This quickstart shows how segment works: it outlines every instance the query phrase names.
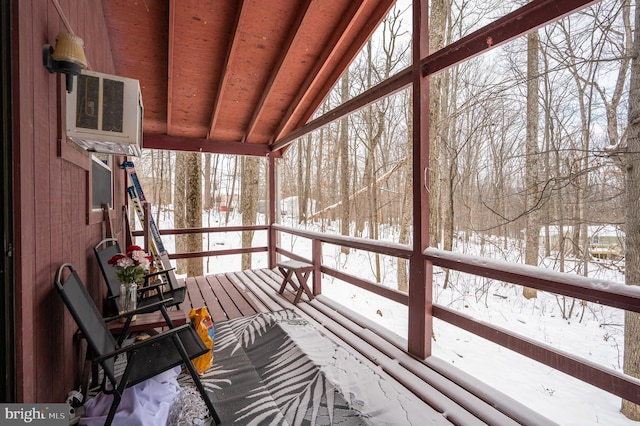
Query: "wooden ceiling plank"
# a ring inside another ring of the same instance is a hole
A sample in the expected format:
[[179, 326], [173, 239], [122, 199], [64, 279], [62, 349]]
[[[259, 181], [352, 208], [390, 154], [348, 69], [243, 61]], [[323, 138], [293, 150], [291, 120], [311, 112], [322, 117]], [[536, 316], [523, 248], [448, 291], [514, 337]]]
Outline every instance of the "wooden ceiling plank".
[[223, 99], [226, 89], [229, 85], [230, 74], [229, 73], [229, 67], [234, 51], [238, 49], [242, 26], [241, 24], [243, 12], [247, 6], [248, 1], [240, 0], [237, 11], [233, 28], [232, 37], [226, 50], [226, 55], [214, 102], [212, 109], [211, 118], [207, 138], [212, 138], [215, 127], [219, 117], [220, 107], [220, 100]]
[[[229, 42], [233, 23], [237, 10], [236, 2], [221, 2], [214, 0], [177, 0], [173, 12], [173, 30], [174, 44], [172, 54], [172, 103], [171, 132], [167, 134], [203, 138], [207, 138], [215, 98], [224, 59], [227, 52], [226, 48]], [[169, 12], [167, 1], [166, 25], [168, 33]], [[238, 139], [235, 137], [224, 140]], [[151, 131], [150, 133], [163, 133]]]
[[170, 0], [169, 9], [168, 44], [168, 53], [167, 76], [167, 133], [172, 134], [172, 114], [173, 92], [173, 74], [174, 64], [175, 30], [176, 16], [175, 18], [177, 3], [178, 0]]
[[267, 100], [272, 91], [274, 83], [280, 72], [283, 64], [300, 29], [308, 10], [312, 0], [306, 0], [299, 8], [296, 18], [290, 29], [288, 37], [274, 66], [271, 71], [268, 81], [255, 108], [246, 130], [244, 137], [245, 141], [249, 139], [257, 124], [263, 111]]
[[128, 0], [110, 0], [102, 2], [103, 12], [109, 35], [109, 40], [116, 74], [125, 77], [138, 79], [140, 82], [145, 110], [144, 124], [145, 130], [157, 133], [166, 132], [167, 118], [167, 85], [168, 23], [169, 1], [160, 1], [132, 2]]

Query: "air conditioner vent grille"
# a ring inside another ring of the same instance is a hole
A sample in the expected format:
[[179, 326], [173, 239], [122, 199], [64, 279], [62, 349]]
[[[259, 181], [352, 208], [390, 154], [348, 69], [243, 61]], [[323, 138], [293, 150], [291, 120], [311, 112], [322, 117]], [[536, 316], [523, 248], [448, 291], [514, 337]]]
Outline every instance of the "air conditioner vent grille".
[[143, 110], [140, 87], [138, 80], [89, 71], [85, 71], [80, 75], [75, 77], [74, 92], [67, 94], [67, 137], [87, 151], [118, 155], [138, 156], [141, 154]]

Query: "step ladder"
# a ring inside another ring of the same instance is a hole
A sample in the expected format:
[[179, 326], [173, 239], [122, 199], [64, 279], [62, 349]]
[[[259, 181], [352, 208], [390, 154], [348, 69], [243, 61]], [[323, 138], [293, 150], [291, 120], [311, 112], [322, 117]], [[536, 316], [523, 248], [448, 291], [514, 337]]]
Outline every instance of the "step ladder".
[[[133, 162], [127, 161], [120, 165], [126, 172], [132, 185], [127, 188], [128, 194], [136, 212], [141, 225], [145, 227], [145, 219], [142, 205], [147, 202], [134, 166]], [[151, 214], [149, 217], [149, 227], [151, 234], [151, 238], [149, 241], [150, 250], [155, 262], [158, 266], [162, 265], [161, 257], [167, 253], [164, 246], [158, 228]]]

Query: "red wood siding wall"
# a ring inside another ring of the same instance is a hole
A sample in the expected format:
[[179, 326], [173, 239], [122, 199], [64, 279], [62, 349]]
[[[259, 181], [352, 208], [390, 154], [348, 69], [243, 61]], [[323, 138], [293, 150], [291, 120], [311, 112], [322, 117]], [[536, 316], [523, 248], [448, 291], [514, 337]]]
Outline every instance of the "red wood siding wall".
[[[65, 116], [58, 106], [60, 97], [65, 91], [64, 77], [51, 74], [42, 66], [42, 48], [45, 43], [54, 44], [58, 31], [72, 32], [83, 38], [90, 69], [101, 72], [115, 73], [100, 0], [12, 0], [14, 88], [14, 137], [15, 173], [14, 190], [16, 214], [15, 229], [15, 257], [17, 398], [19, 402], [63, 402], [66, 393], [78, 384], [83, 355], [74, 344], [73, 335], [77, 328], [53, 286], [55, 272], [62, 263], [69, 262], [75, 266], [100, 308], [106, 290], [91, 248], [104, 236], [105, 224], [95, 218], [101, 214], [88, 216], [90, 156], [70, 144], [65, 151], [72, 162], [59, 156], [58, 121]], [[125, 175], [117, 170], [114, 212], [120, 212], [123, 201]], [[122, 229], [121, 215], [113, 213], [115, 229]]]

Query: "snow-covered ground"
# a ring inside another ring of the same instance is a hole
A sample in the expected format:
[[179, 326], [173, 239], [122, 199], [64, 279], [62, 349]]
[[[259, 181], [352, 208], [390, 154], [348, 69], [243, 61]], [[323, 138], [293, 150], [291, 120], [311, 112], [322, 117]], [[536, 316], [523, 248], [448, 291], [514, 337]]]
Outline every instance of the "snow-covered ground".
[[[611, 369], [621, 371], [624, 333], [624, 311], [590, 303], [585, 306], [576, 300], [571, 316], [567, 318], [573, 300], [542, 292], [535, 299], [527, 300], [521, 296], [522, 287], [464, 274], [452, 273], [447, 288], [443, 288], [444, 273], [436, 268], [433, 299], [435, 303], [460, 311], [477, 319], [512, 331], [558, 349], [574, 354]], [[434, 327], [433, 355], [454, 365], [562, 425], [639, 425], [620, 414], [620, 398], [538, 363], [435, 318]], [[403, 337], [407, 337], [407, 307], [326, 276], [323, 280], [323, 293]], [[340, 254], [340, 247], [324, 244], [323, 249], [323, 263], [362, 278], [374, 280], [374, 259], [371, 253], [352, 250], [349, 255]], [[222, 249], [240, 246], [240, 232], [210, 234], [203, 237], [204, 249]], [[240, 256], [221, 256], [204, 260], [206, 274], [240, 270]], [[471, 242], [465, 244], [464, 251], [509, 260], [518, 253], [515, 247], [495, 253], [497, 245], [478, 246]], [[311, 249], [310, 240], [285, 234], [280, 244], [284, 248], [310, 257]], [[620, 282], [624, 279], [617, 268], [608, 268], [606, 263], [594, 263], [589, 266], [590, 276]], [[381, 256], [382, 284], [395, 285], [396, 263], [394, 258]], [[203, 226], [221, 226], [223, 217], [216, 212], [204, 218]], [[267, 254], [253, 254], [253, 268], [267, 267]], [[253, 246], [266, 245], [266, 232], [256, 232]], [[171, 217], [161, 219], [160, 228], [172, 228]], [[163, 241], [170, 253], [174, 245], [172, 237], [164, 237]], [[239, 217], [232, 216], [233, 225], [239, 224]], [[391, 239], [393, 234], [390, 230], [386, 235]]]

